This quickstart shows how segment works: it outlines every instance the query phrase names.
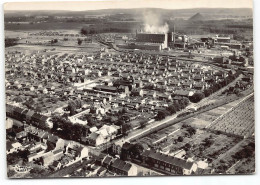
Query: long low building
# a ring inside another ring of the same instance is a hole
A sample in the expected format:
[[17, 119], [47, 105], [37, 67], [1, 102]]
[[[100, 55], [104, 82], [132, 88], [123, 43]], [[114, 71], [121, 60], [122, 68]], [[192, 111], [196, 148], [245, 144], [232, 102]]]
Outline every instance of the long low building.
[[147, 164], [153, 168], [155, 168], [161, 171], [163, 171], [167, 174], [186, 175], [190, 175], [197, 170], [197, 164], [193, 162], [191, 162], [178, 158], [170, 156], [160, 153], [155, 152], [150, 150], [146, 150], [142, 155], [141, 154], [143, 162]]

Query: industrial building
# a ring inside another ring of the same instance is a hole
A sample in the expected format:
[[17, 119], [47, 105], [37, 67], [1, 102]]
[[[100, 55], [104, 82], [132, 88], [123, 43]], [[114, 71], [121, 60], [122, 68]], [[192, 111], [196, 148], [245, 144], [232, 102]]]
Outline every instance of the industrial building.
[[185, 48], [189, 42], [189, 38], [185, 35], [180, 35], [182, 34], [175, 33], [174, 28], [173, 30], [166, 33], [150, 33], [144, 32], [141, 30], [136, 30], [136, 34], [135, 41], [117, 44], [117, 47], [127, 49], [131, 49], [150, 50], [159, 50], [171, 48]]
[[201, 41], [204, 42], [213, 43], [211, 44], [220, 43], [230, 43], [230, 39], [231, 41], [230, 37], [220, 37], [217, 35], [214, 37], [205, 37], [201, 38]]
[[180, 48], [185, 48], [188, 42], [188, 37], [185, 35], [181, 35], [177, 33], [175, 33], [174, 28], [172, 32], [164, 33], [148, 33], [140, 32], [136, 31], [136, 43], [156, 43], [161, 45], [160, 49], [173, 48], [177, 47]]

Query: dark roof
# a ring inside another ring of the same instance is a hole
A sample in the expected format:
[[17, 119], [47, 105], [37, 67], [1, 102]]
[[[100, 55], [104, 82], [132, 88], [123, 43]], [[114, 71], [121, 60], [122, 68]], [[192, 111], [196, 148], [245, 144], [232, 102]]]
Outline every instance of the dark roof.
[[123, 161], [119, 159], [116, 159], [112, 165], [112, 167], [113, 167], [120, 170], [127, 172], [129, 171], [129, 170], [132, 166], [132, 165]]
[[43, 115], [42, 115], [40, 119], [41, 121], [46, 122], [46, 120], [49, 118], [47, 116]]
[[106, 156], [103, 162], [103, 163], [108, 164], [112, 161], [112, 157], [108, 156]]
[[191, 169], [191, 168], [194, 163], [185, 161], [185, 160], [170, 156], [164, 155], [166, 154], [158, 153], [150, 151], [149, 157], [157, 160], [160, 161], [167, 162], [165, 163], [171, 164], [175, 166], [177, 166], [184, 169]]
[[127, 163], [126, 163], [123, 168], [122, 170], [126, 172], [128, 172], [132, 166], [131, 164]]
[[49, 142], [56, 143], [58, 141], [58, 137], [56, 136], [50, 135], [48, 139]]
[[21, 114], [24, 109], [18, 108], [20, 107], [15, 107], [14, 110], [15, 113]]
[[112, 86], [108, 86], [98, 85], [93, 88], [94, 89], [104, 91], [112, 92], [117, 91], [117, 88]]
[[31, 118], [38, 120], [40, 120], [41, 116], [40, 114], [34, 113]]
[[100, 168], [99, 169], [97, 172], [99, 174], [104, 171], [106, 171], [106, 168], [102, 167]]
[[54, 161], [52, 165], [52, 166], [57, 167], [60, 162], [56, 161]]
[[6, 104], [6, 112], [12, 113], [11, 112], [13, 111], [14, 107], [12, 105]]
[[112, 167], [117, 168], [118, 168], [118, 167], [122, 161], [123, 160], [117, 159], [116, 159], [112, 165]]

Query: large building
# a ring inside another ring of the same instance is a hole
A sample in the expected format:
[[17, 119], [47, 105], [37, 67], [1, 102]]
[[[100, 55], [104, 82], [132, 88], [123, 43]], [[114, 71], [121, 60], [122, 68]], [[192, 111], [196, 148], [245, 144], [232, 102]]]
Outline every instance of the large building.
[[135, 41], [130, 42], [126, 42], [118, 44], [117, 45], [119, 48], [130, 49], [151, 50], [160, 50], [170, 48], [184, 48], [187, 46], [188, 42], [188, 36], [176, 33], [175, 33], [174, 29], [165, 33], [155, 33], [145, 32], [141, 30], [136, 30], [136, 34]]
[[160, 49], [172, 48], [176, 47], [181, 48], [185, 48], [187, 43], [188, 43], [188, 38], [186, 35], [182, 35], [177, 33], [175, 33], [174, 28], [173, 30], [166, 33], [148, 33], [140, 31], [136, 31], [136, 45], [140, 45], [140, 43], [144, 43], [148, 44], [149, 43], [158, 44], [160, 45]]
[[137, 31], [136, 36], [136, 42], [139, 43], [139, 42], [144, 43], [156, 43], [161, 45], [161, 49], [169, 48], [168, 47], [168, 33], [157, 33], [159, 34], [151, 33], [138, 33]]

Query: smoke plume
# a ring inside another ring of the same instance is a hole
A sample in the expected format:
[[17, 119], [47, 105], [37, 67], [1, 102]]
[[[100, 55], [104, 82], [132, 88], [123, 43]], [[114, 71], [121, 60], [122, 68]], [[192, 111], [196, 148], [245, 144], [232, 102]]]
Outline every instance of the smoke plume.
[[144, 31], [148, 33], [167, 33], [169, 29], [169, 27], [168, 25], [163, 19], [160, 15], [161, 14], [157, 14], [154, 12], [144, 12], [143, 15], [144, 27]]

